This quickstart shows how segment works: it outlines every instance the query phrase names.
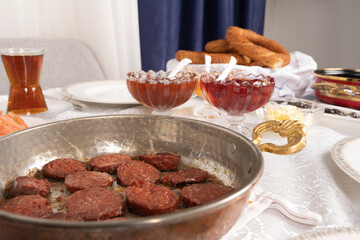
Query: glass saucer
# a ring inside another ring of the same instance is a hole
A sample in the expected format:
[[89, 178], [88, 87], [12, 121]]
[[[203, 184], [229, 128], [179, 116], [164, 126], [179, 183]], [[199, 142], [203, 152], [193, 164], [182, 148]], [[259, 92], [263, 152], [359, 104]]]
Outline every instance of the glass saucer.
[[[48, 110], [45, 112], [40, 113], [36, 114], [20, 115], [19, 113], [19, 116], [30, 116], [46, 118], [52, 117], [67, 111], [73, 109], [73, 105], [71, 103], [59, 100], [49, 99], [45, 98], [47, 104]], [[3, 111], [3, 113], [6, 113], [7, 105], [7, 100], [0, 102], [0, 111]]]
[[59, 100], [49, 99], [48, 100], [45, 96], [46, 104], [47, 102], [48, 111], [36, 114], [26, 115], [28, 116], [41, 117], [45, 118], [52, 117], [67, 111], [73, 109], [73, 105], [71, 103]]

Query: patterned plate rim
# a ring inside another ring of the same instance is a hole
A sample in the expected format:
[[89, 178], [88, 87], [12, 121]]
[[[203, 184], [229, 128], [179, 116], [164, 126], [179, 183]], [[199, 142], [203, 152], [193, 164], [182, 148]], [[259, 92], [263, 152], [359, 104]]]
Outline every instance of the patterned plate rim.
[[335, 163], [346, 173], [356, 181], [360, 183], [360, 171], [357, 171], [350, 166], [343, 156], [343, 152], [342, 151], [345, 145], [352, 141], [360, 139], [360, 136], [354, 136], [356, 137], [351, 137], [343, 139], [336, 143], [332, 149], [331, 152], [332, 157]]

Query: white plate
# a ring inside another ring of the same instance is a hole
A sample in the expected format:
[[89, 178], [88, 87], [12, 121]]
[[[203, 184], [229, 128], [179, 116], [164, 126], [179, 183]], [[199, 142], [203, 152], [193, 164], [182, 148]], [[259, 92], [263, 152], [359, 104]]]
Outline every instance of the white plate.
[[65, 95], [70, 96], [74, 99], [77, 100], [91, 103], [112, 104], [139, 104], [131, 95], [127, 87], [125, 80], [105, 80], [101, 81], [94, 81], [82, 82], [69, 85], [64, 87], [62, 90]]
[[331, 152], [332, 157], [337, 165], [346, 173], [356, 181], [360, 183], [360, 163], [359, 159], [360, 151], [360, 136], [356, 136], [358, 137], [354, 137], [346, 138], [336, 143]]
[[303, 234], [297, 237], [291, 239], [294, 240], [356, 240], [360, 239], [360, 229], [358, 228], [340, 228], [338, 229], [331, 229], [327, 230], [319, 231]]

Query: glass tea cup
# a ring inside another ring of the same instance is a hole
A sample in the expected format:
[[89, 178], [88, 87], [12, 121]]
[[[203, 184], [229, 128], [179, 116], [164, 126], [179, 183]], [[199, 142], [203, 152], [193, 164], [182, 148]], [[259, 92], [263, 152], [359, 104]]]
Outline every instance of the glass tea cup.
[[173, 78], [169, 77], [170, 72], [161, 71], [157, 72], [151, 70], [149, 71], [131, 72], [127, 74], [128, 76], [126, 80], [128, 89], [132, 96], [140, 103], [153, 109], [153, 114], [165, 114], [172, 108], [182, 105], [190, 99], [195, 89], [197, 82], [197, 74], [186, 71], [180, 71]]
[[1, 52], [2, 59], [10, 84], [10, 88], [8, 100], [7, 112], [14, 112], [14, 113], [27, 115], [40, 113], [48, 110], [46, 102], [44, 98], [42, 90], [40, 86], [40, 76], [42, 67], [44, 51], [40, 49], [6, 49]]

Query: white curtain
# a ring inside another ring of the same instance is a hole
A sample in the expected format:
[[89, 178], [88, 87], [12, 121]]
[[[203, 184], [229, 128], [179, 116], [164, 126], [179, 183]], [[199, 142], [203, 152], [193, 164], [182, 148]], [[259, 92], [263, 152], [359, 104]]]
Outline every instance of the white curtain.
[[127, 72], [141, 69], [140, 43], [139, 36], [138, 17], [137, 0], [0, 0], [0, 38], [68, 38], [80, 40], [89, 46], [96, 56], [105, 74], [108, 79], [124, 79]]

